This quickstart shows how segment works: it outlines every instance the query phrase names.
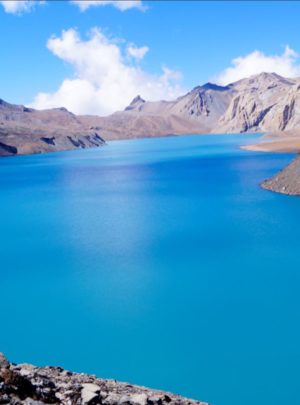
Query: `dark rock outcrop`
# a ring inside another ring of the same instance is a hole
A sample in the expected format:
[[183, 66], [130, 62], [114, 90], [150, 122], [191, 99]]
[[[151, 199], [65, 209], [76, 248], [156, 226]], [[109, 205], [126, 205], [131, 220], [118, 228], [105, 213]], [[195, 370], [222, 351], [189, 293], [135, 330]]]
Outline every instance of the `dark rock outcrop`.
[[161, 405], [209, 405], [202, 402], [192, 400], [168, 393], [150, 389], [125, 383], [121, 383], [114, 380], [100, 379], [94, 376], [69, 372], [59, 367], [48, 367], [40, 368], [27, 364], [11, 364], [0, 352], [0, 404], [17, 405], [42, 405], [46, 404], [67, 405]]
[[55, 137], [48, 138], [46, 137], [42, 137], [41, 140], [49, 145], [53, 145], [54, 147], [55, 143]]
[[0, 154], [5, 155], [13, 155], [17, 154], [18, 151], [16, 147], [14, 146], [8, 145], [2, 142], [0, 142]]

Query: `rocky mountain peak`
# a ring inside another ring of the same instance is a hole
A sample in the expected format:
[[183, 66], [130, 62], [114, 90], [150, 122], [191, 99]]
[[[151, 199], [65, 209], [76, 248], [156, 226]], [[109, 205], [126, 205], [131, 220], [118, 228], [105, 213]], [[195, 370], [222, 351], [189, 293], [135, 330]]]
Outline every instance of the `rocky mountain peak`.
[[244, 89], [248, 90], [253, 89], [258, 89], [262, 90], [277, 86], [290, 86], [296, 83], [295, 79], [291, 79], [285, 78], [273, 72], [271, 73], [267, 72], [263, 72], [238, 81], [231, 84], [232, 87], [238, 90]]
[[0, 107], [1, 109], [8, 108], [15, 108], [19, 106], [11, 104], [0, 98]]
[[191, 93], [196, 93], [210, 91], [223, 91], [230, 90], [230, 86], [222, 86], [214, 83], [208, 82], [202, 85], [199, 85], [193, 88], [190, 92]]
[[145, 103], [145, 100], [139, 95], [137, 95], [125, 109], [125, 111], [129, 111], [135, 109], [139, 106]]
[[138, 95], [132, 100], [131, 104], [136, 104], [134, 103], [143, 102], [144, 104], [145, 100], [139, 95]]
[[230, 87], [228, 86], [223, 86], [209, 82], [208, 82], [201, 86], [204, 90], [225, 91], [230, 89]]

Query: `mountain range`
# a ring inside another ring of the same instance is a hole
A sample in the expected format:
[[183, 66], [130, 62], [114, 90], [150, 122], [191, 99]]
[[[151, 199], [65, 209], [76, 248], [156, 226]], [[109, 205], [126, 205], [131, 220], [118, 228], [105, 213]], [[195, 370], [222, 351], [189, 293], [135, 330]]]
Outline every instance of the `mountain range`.
[[146, 101], [140, 96], [135, 97], [129, 106], [123, 110], [106, 117], [94, 116], [78, 116], [63, 108], [58, 108], [40, 111], [20, 105], [10, 104], [0, 99], [0, 155], [9, 155], [46, 152], [100, 146], [107, 140], [187, 134], [262, 132], [288, 134], [300, 128], [300, 78], [288, 79], [273, 73], [262, 73], [238, 81], [225, 86], [221, 86], [211, 83], [196, 87], [186, 94], [173, 101]]

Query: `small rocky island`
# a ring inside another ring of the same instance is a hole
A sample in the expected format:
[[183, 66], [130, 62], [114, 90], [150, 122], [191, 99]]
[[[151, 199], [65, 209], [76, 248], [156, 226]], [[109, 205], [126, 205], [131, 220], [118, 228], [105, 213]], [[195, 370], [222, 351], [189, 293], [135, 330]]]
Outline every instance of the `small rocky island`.
[[28, 364], [14, 364], [9, 362], [4, 355], [0, 353], [0, 404], [19, 405], [42, 405], [46, 404], [79, 405], [96, 405], [100, 404], [107, 405], [195, 405], [209, 405], [206, 403], [192, 400], [168, 393], [150, 389], [125, 383], [121, 383], [114, 380], [101, 379], [90, 375], [74, 373], [63, 369], [59, 367], [45, 367], [41, 368]]

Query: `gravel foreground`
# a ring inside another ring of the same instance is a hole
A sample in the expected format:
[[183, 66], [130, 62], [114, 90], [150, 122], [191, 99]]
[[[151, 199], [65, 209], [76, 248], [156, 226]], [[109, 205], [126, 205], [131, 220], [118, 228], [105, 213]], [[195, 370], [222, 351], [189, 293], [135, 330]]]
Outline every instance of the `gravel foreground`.
[[75, 405], [95, 405], [99, 404], [108, 405], [118, 404], [127, 405], [174, 405], [178, 404], [187, 405], [209, 405], [206, 403], [192, 400], [169, 393], [150, 389], [125, 383], [121, 383], [114, 380], [101, 379], [91, 375], [74, 373], [65, 370], [59, 367], [45, 367], [41, 368], [28, 364], [14, 364], [9, 362], [4, 355], [0, 353], [0, 404], [19, 405], [35, 405], [52, 404]]

